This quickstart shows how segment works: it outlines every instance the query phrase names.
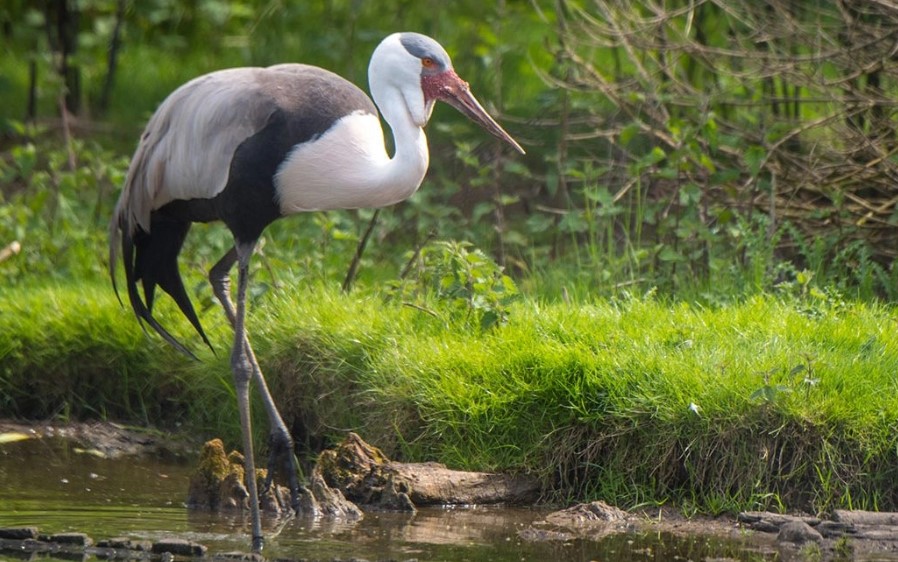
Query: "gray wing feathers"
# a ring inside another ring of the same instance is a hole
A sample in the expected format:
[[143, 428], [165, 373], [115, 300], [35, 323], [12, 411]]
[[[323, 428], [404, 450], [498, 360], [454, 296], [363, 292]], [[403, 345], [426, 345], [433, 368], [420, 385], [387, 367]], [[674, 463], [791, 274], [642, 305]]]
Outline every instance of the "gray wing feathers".
[[116, 265], [123, 237], [132, 237], [138, 228], [150, 232], [150, 218], [152, 211], [175, 199], [212, 198], [226, 187], [232, 156], [240, 143], [263, 128], [276, 107], [276, 102], [256, 86], [258, 77], [265, 70], [260, 68], [241, 68], [221, 71], [202, 76], [183, 85], [166, 98], [148, 122], [131, 162], [122, 191], [110, 224], [110, 272], [114, 282]]
[[186, 84], [169, 96], [158, 109], [148, 124], [136, 151], [126, 180], [117, 214], [125, 212], [132, 227], [139, 226], [148, 232], [150, 212], [170, 201], [177, 199], [212, 198], [223, 190], [227, 182], [230, 163], [235, 150], [243, 141], [263, 128], [275, 107], [274, 101], [252, 85], [261, 69], [232, 69], [207, 75]]

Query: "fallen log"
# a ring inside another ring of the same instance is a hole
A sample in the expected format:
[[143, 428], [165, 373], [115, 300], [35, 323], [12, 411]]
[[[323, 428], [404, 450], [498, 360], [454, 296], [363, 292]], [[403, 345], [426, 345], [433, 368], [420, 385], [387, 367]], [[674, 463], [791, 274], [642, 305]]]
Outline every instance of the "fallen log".
[[894, 512], [878, 512], [859, 510], [834, 510], [833, 515], [833, 520], [842, 523], [852, 525], [894, 526], [898, 526], [898, 513]]
[[433, 505], [523, 504], [533, 502], [537, 497], [540, 489], [538, 480], [526, 476], [453, 470], [440, 463], [403, 463], [390, 460], [383, 452], [365, 442], [356, 433], [349, 433], [346, 439], [336, 447], [323, 452], [319, 455], [316, 467], [328, 485], [341, 490], [347, 499], [368, 508], [398, 509], [411, 511], [418, 507]]

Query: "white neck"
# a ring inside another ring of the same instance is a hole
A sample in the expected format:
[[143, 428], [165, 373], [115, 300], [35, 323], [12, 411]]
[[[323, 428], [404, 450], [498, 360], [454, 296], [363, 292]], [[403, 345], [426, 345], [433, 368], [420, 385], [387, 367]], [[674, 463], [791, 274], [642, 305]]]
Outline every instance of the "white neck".
[[390, 90], [382, 94], [375, 94], [375, 100], [393, 135], [395, 151], [392, 157], [382, 170], [384, 174], [382, 182], [396, 186], [392, 190], [384, 188], [389, 191], [406, 192], [399, 200], [403, 200], [415, 192], [423, 180], [429, 164], [429, 155], [427, 139], [423, 128], [416, 123], [410, 114], [399, 91]]

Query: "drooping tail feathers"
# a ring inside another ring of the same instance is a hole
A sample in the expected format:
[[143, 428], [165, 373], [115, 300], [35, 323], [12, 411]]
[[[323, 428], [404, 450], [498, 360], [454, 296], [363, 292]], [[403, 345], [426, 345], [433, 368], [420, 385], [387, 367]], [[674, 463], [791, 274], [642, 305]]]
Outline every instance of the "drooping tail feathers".
[[[145, 332], [144, 321], [148, 324], [168, 342], [180, 351], [195, 359], [195, 355], [172, 335], [151, 315], [156, 285], [171, 296], [206, 344], [213, 348], [202, 327], [183, 284], [178, 267], [177, 257], [192, 223], [185, 221], [153, 218], [148, 231], [138, 224], [132, 222], [120, 201], [110, 224], [110, 243], [109, 266], [113, 287], [121, 303], [116, 279], [116, 268], [120, 251], [124, 266], [128, 296], [133, 310]], [[144, 299], [140, 294], [137, 285], [142, 280]]]

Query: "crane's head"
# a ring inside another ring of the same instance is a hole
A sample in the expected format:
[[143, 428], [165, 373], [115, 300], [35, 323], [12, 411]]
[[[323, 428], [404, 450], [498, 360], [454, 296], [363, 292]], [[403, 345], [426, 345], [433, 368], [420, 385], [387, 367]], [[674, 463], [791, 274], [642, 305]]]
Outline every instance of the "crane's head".
[[449, 56], [441, 45], [429, 37], [414, 32], [404, 32], [391, 35], [384, 39], [373, 53], [369, 67], [369, 80], [372, 96], [385, 116], [398, 105], [403, 106], [415, 124], [423, 128], [427, 123], [437, 100], [448, 103], [497, 138], [506, 142], [523, 154], [523, 149], [484, 109], [470, 91], [469, 85], [455, 73]]

